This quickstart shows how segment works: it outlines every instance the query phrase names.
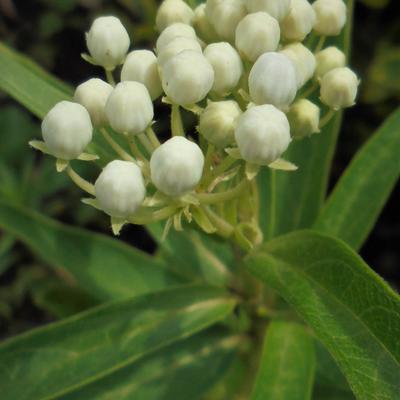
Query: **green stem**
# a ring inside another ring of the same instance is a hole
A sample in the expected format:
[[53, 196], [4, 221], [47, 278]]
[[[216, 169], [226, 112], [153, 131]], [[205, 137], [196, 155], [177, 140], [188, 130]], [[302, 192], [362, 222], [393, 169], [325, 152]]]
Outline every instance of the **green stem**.
[[238, 160], [228, 155], [222, 162], [209, 173], [206, 170], [206, 174], [204, 178], [203, 177], [204, 182], [203, 187], [207, 187], [212, 183], [214, 179], [221, 175], [229, 169]]
[[270, 211], [269, 215], [270, 221], [269, 219], [267, 238], [269, 239], [273, 238], [274, 234], [275, 234], [276, 220], [276, 172], [275, 170], [271, 170], [270, 188], [271, 192], [270, 199], [270, 205], [269, 207]]
[[222, 237], [227, 238], [231, 237], [234, 232], [234, 227], [208, 207], [201, 207], [204, 212], [215, 227], [217, 230], [217, 234], [221, 236]]
[[135, 141], [135, 138], [131, 138], [127, 137], [128, 143], [131, 151], [135, 158], [140, 160], [144, 162], [147, 162], [147, 160], [140, 150]]
[[325, 117], [321, 118], [319, 126], [319, 129], [323, 129], [331, 120], [335, 115], [336, 113], [336, 111], [332, 109], [331, 109], [323, 116]]
[[68, 175], [75, 184], [84, 191], [93, 196], [95, 196], [95, 190], [94, 185], [89, 182], [83, 178], [77, 173], [74, 171], [70, 165], [69, 164], [66, 170], [66, 171]]
[[320, 36], [319, 40], [316, 47], [314, 51], [314, 54], [316, 54], [320, 51], [321, 51], [324, 45], [326, 40], [326, 36]]
[[196, 195], [197, 199], [199, 200], [201, 204], [208, 205], [224, 202], [227, 202], [234, 199], [240, 195], [248, 186], [249, 180], [245, 179], [234, 188], [224, 192], [208, 194], [206, 193], [201, 193]]
[[314, 82], [313, 83], [307, 90], [306, 90], [302, 93], [301, 93], [299, 97], [302, 98], [306, 98], [310, 96], [314, 91], [318, 89], [318, 83]]
[[172, 135], [175, 136], [185, 136], [185, 134], [181, 116], [180, 107], [180, 106], [176, 104], [172, 104], [171, 117], [171, 127]]
[[105, 70], [106, 78], [108, 83], [113, 86], [115, 86], [115, 80], [113, 75], [113, 71], [106, 69]]
[[153, 153], [154, 149], [152, 144], [148, 138], [145, 133], [142, 133], [138, 135], [137, 136], [140, 142], [146, 150], [150, 155]]
[[114, 140], [104, 128], [100, 130], [103, 136], [108, 143], [113, 149], [121, 158], [122, 159], [126, 161], [135, 161], [119, 144], [114, 141]]
[[215, 151], [215, 147], [213, 144], [209, 143], [208, 142], [207, 150], [206, 154], [204, 167], [204, 171], [206, 171], [206, 174], [210, 171], [213, 159], [213, 156]]
[[128, 219], [131, 223], [138, 225], [144, 225], [164, 220], [170, 217], [175, 214], [177, 210], [177, 206], [168, 206], [152, 212], [140, 214], [133, 216]]
[[147, 136], [151, 143], [154, 149], [158, 148], [161, 144], [157, 136], [152, 127], [148, 127], [146, 131]]

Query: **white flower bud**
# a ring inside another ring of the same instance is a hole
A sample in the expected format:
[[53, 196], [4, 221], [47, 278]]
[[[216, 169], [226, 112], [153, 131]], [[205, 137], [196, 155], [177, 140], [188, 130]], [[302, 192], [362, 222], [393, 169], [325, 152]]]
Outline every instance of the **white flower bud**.
[[156, 25], [157, 29], [161, 32], [166, 28], [174, 23], [180, 22], [190, 25], [194, 17], [194, 13], [192, 9], [182, 0], [164, 0], [160, 6], [157, 13], [156, 18]]
[[279, 21], [286, 17], [290, 10], [292, 0], [246, 0], [246, 6], [249, 12], [252, 13], [260, 11], [266, 12]]
[[114, 160], [105, 167], [99, 176], [95, 183], [95, 194], [100, 207], [110, 216], [118, 218], [126, 218], [133, 215], [143, 202], [146, 194], [146, 190], [141, 170], [135, 163], [127, 161]]
[[345, 67], [346, 63], [346, 57], [344, 53], [336, 47], [331, 46], [324, 49], [316, 54], [316, 60], [317, 64], [315, 74], [316, 78], [321, 78], [328, 72], [336, 68]]
[[281, 53], [285, 55], [292, 61], [296, 71], [297, 88], [300, 88], [308, 81], [313, 77], [316, 67], [316, 60], [314, 54], [306, 47], [300, 43], [295, 43], [287, 46], [282, 49]]
[[276, 19], [272, 17], [267, 13], [263, 12], [255, 12], [257, 13], [250, 14], [243, 18], [237, 26], [235, 40], [236, 47], [246, 58], [252, 62], [256, 61], [258, 57], [267, 52], [275, 51], [278, 47], [280, 39], [280, 28]]
[[274, 52], [262, 54], [256, 62], [250, 71], [249, 80], [249, 91], [253, 102], [257, 104], [271, 104], [281, 109], [287, 109], [294, 99], [297, 91], [297, 86], [296, 71], [292, 62], [286, 55]]
[[308, 0], [292, 0], [292, 5], [289, 14], [285, 17], [281, 23], [281, 32], [284, 37], [289, 40], [302, 42], [307, 35], [311, 32], [316, 21], [316, 15], [314, 10], [312, 6]]
[[217, 34], [215, 30], [209, 21], [206, 12], [206, 3], [202, 3], [196, 7], [195, 11], [194, 21], [193, 19], [193, 24], [200, 38], [204, 40], [209, 43], [217, 39]]
[[239, 118], [237, 127], [235, 131], [235, 136], [242, 158], [249, 163], [260, 165], [268, 165], [277, 160], [287, 149], [291, 141], [289, 123], [285, 114], [272, 105], [263, 105], [261, 106], [255, 106], [250, 108]]
[[230, 100], [226, 101], [214, 102], [209, 102], [203, 113], [201, 115], [198, 129], [200, 134], [204, 136], [207, 140], [218, 148], [224, 148], [234, 142], [234, 133], [238, 119], [242, 113], [242, 112], [238, 104], [235, 101]]
[[204, 51], [204, 55], [211, 65], [214, 71], [215, 75], [214, 83], [212, 89], [218, 96], [224, 96], [232, 92], [238, 84], [243, 72], [243, 65], [239, 55], [235, 49], [227, 42], [221, 42], [219, 43], [213, 43], [207, 46]]
[[148, 50], [137, 50], [129, 53], [122, 68], [121, 75], [121, 81], [134, 81], [139, 82], [145, 85], [150, 94], [152, 101], [159, 97], [162, 93], [161, 79], [160, 78], [158, 68], [157, 58], [154, 53]]
[[174, 39], [178, 37], [185, 37], [189, 38], [196, 39], [196, 33], [194, 29], [189, 25], [181, 23], [175, 23], [165, 28], [162, 32], [158, 38], [156, 43], [157, 55]]
[[205, 12], [210, 22], [219, 36], [223, 39], [232, 42], [234, 41], [236, 28], [238, 24], [247, 13], [247, 11], [243, 0], [207, 0]]
[[339, 35], [343, 28], [346, 22], [347, 17], [347, 13], [346, 4], [341, 0], [316, 0], [312, 6], [316, 14], [316, 22], [314, 26], [314, 29], [318, 34], [326, 36], [334, 36]]
[[127, 81], [118, 84], [109, 97], [105, 109], [107, 117], [112, 128], [119, 133], [128, 133], [132, 135], [136, 135], [142, 133], [150, 124], [154, 115], [153, 105], [148, 91], [142, 83]]
[[169, 60], [162, 68], [162, 82], [164, 90], [168, 97], [175, 103], [184, 106], [194, 104], [204, 99], [212, 88], [214, 81], [214, 72], [212, 67], [206, 58], [199, 52], [191, 50], [184, 50]]
[[126, 30], [118, 18], [112, 16], [96, 18], [86, 36], [86, 40], [88, 49], [95, 63], [102, 66], [108, 70], [112, 70], [123, 62], [130, 45], [130, 39]]
[[194, 189], [201, 180], [204, 164], [204, 157], [202, 152], [198, 145], [181, 136], [177, 136], [170, 139], [155, 150], [152, 155], [150, 162], [151, 176], [151, 180], [158, 190], [170, 196], [180, 196]]
[[299, 139], [311, 136], [311, 135], [319, 132], [320, 110], [318, 106], [306, 99], [300, 99], [293, 104], [288, 114], [288, 117], [291, 129], [292, 136]]
[[346, 68], [337, 68], [332, 70], [323, 76], [320, 83], [321, 87], [321, 101], [332, 109], [336, 110], [353, 106], [357, 95], [359, 80], [355, 73], [350, 68], [344, 67]]
[[161, 67], [174, 56], [185, 50], [192, 50], [197, 52], [202, 53], [202, 49], [198, 40], [192, 38], [184, 37], [177, 37], [161, 50], [158, 56], [158, 62]]
[[52, 155], [63, 160], [71, 160], [77, 158], [85, 149], [87, 145], [91, 142], [92, 138], [93, 129], [89, 113], [82, 105], [67, 101], [63, 101], [56, 104], [48, 113], [45, 117], [41, 126], [43, 139]]
[[105, 107], [107, 100], [114, 88], [109, 84], [100, 79], [94, 78], [83, 83], [76, 88], [74, 99], [76, 102], [82, 105], [86, 108], [90, 115], [93, 125], [97, 126], [101, 126], [107, 123], [107, 118], [105, 114]]

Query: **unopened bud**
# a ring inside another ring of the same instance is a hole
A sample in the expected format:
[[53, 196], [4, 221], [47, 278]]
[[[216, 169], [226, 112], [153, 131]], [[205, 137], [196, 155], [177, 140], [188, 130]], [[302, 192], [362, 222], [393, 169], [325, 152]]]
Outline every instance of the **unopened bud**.
[[260, 165], [268, 165], [277, 160], [287, 149], [291, 141], [289, 123], [285, 114], [272, 105], [263, 105], [249, 108], [239, 119], [235, 134], [236, 141], [238, 145], [240, 153], [244, 160], [250, 163]]
[[242, 113], [242, 112], [238, 104], [235, 101], [230, 100], [226, 101], [214, 102], [209, 102], [203, 113], [200, 115], [199, 132], [207, 141], [213, 144], [218, 148], [224, 148], [234, 142], [234, 133], [238, 119]]
[[341, 0], [316, 0], [312, 6], [316, 14], [316, 22], [314, 26], [314, 29], [318, 34], [326, 36], [334, 36], [339, 35], [343, 28], [346, 22], [347, 17], [347, 13], [346, 4]]
[[180, 196], [192, 190], [197, 186], [201, 179], [204, 165], [204, 156], [198, 145], [181, 136], [177, 136], [170, 139], [155, 150], [152, 155], [150, 162], [151, 176], [151, 180], [158, 190], [170, 196]]
[[279, 24], [276, 19], [264, 12], [255, 12], [257, 13], [250, 14], [243, 18], [237, 26], [235, 40], [236, 47], [250, 62], [255, 62], [263, 53], [275, 51], [278, 47], [280, 36], [280, 29]]
[[107, 123], [107, 118], [105, 114], [105, 107], [107, 100], [114, 88], [109, 84], [100, 79], [94, 78], [79, 85], [75, 91], [74, 100], [86, 108], [90, 115], [93, 125], [97, 126], [101, 126]]
[[279, 21], [286, 17], [290, 10], [292, 0], [246, 0], [246, 4], [248, 11], [252, 13], [260, 11], [266, 12]]
[[119, 133], [127, 133], [133, 135], [141, 134], [150, 124], [154, 115], [153, 105], [148, 91], [144, 85], [138, 82], [126, 81], [118, 84], [110, 95], [106, 104], [106, 114], [112, 128]]
[[287, 109], [293, 101], [296, 95], [297, 87], [296, 70], [291, 60], [286, 55], [274, 52], [262, 54], [256, 62], [251, 70], [249, 77], [249, 90], [252, 101], [257, 104], [271, 104], [281, 109]]
[[162, 69], [162, 82], [164, 90], [168, 97], [175, 103], [183, 106], [197, 103], [205, 98], [212, 88], [214, 81], [214, 72], [212, 66], [202, 54], [196, 51], [190, 50], [184, 50], [166, 62]]
[[192, 9], [182, 0], [164, 0], [160, 6], [157, 13], [156, 18], [156, 26], [159, 32], [163, 31], [166, 28], [174, 23], [180, 22], [190, 25], [194, 17], [194, 13]]
[[297, 88], [301, 88], [304, 84], [312, 78], [314, 74], [316, 66], [316, 62], [314, 54], [306, 47], [300, 43], [295, 43], [284, 47], [281, 53], [284, 54], [292, 61], [296, 71]]
[[215, 74], [214, 83], [212, 89], [217, 95], [223, 96], [232, 92], [238, 84], [243, 72], [243, 65], [239, 55], [235, 49], [227, 42], [222, 42], [218, 43], [213, 43], [207, 46], [204, 51], [204, 55], [212, 66]]
[[323, 76], [320, 83], [321, 87], [321, 101], [332, 109], [337, 110], [353, 106], [356, 98], [359, 84], [359, 80], [355, 73], [350, 68], [344, 67], [346, 68], [337, 68], [332, 70]]
[[282, 36], [289, 40], [302, 42], [307, 35], [311, 32], [316, 21], [316, 15], [314, 10], [312, 6], [308, 0], [292, 0], [292, 5], [289, 13], [283, 20], [281, 24], [281, 30]]
[[311, 135], [319, 132], [320, 110], [318, 106], [306, 99], [300, 99], [293, 104], [288, 114], [289, 124], [290, 122], [291, 132], [292, 136], [298, 139], [311, 136]]
[[174, 56], [185, 50], [192, 50], [197, 52], [202, 53], [202, 49], [198, 40], [196, 39], [185, 37], [177, 37], [161, 50], [158, 56], [158, 62], [161, 67]]
[[165, 28], [162, 32], [158, 38], [156, 43], [157, 55], [173, 40], [178, 37], [185, 37], [189, 38], [196, 39], [196, 33], [194, 29], [189, 25], [182, 23], [175, 23]]
[[86, 36], [86, 40], [88, 49], [95, 63], [102, 66], [108, 70], [112, 70], [117, 66], [123, 63], [130, 45], [130, 39], [126, 30], [118, 18], [112, 16], [96, 18]]
[[205, 12], [210, 22], [219, 36], [220, 38], [233, 42], [235, 38], [235, 31], [238, 24], [247, 13], [247, 11], [243, 0], [207, 0]]
[[344, 53], [336, 47], [331, 46], [324, 49], [316, 54], [316, 60], [317, 64], [315, 74], [316, 78], [321, 78], [328, 72], [336, 68], [345, 67], [346, 63], [346, 57]]
[[106, 213], [112, 217], [121, 218], [126, 218], [133, 215], [143, 202], [146, 194], [145, 186], [141, 170], [135, 163], [127, 161], [114, 160], [105, 167], [99, 176], [95, 183], [95, 195], [100, 206]]
[[56, 104], [48, 113], [45, 117], [41, 126], [43, 139], [48, 149], [54, 156], [63, 160], [71, 160], [77, 158], [85, 149], [87, 145], [91, 142], [92, 138], [93, 129], [89, 113], [82, 105], [67, 101], [63, 101]]
[[121, 75], [121, 81], [134, 81], [139, 82], [146, 86], [153, 100], [159, 97], [162, 93], [162, 88], [158, 68], [157, 58], [154, 53], [148, 50], [137, 50], [129, 53], [122, 68]]
[[206, 12], [206, 3], [202, 3], [196, 7], [195, 11], [194, 21], [193, 19], [193, 24], [199, 37], [205, 41], [209, 43], [217, 39], [217, 34], [215, 30], [209, 21]]

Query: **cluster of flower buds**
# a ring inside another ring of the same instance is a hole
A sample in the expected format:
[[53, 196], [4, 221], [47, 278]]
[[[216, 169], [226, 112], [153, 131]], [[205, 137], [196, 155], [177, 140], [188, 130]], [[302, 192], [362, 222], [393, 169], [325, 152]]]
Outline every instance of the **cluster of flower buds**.
[[[67, 172], [76, 184], [93, 196], [85, 201], [110, 215], [115, 234], [126, 223], [144, 224], [166, 220], [166, 232], [171, 226], [180, 231], [185, 223], [195, 222], [206, 232], [235, 237], [242, 245], [250, 247], [260, 240], [255, 197], [258, 190], [253, 180], [261, 167], [292, 171], [297, 167], [281, 158], [294, 138], [301, 139], [319, 132], [336, 111], [354, 105], [359, 83], [357, 76], [346, 65], [346, 56], [336, 47], [324, 47], [325, 38], [340, 34], [346, 22], [347, 10], [343, 0], [316, 0], [312, 4], [306, 0], [208, 0], [193, 10], [184, 0], [164, 0], [158, 11], [156, 24], [159, 34], [154, 51], [140, 49], [129, 52], [130, 37], [118, 18], [107, 16], [96, 19], [86, 36], [89, 54], [82, 55], [88, 62], [104, 68], [107, 81], [96, 78], [88, 80], [77, 87], [73, 101], [63, 101], [50, 110], [42, 124], [43, 142], [33, 141], [33, 146], [56, 157], [58, 170]], [[94, 185], [80, 177], [71, 167], [70, 160], [94, 161], [96, 156], [84, 152], [94, 135], [103, 135], [117, 158], [105, 165]], [[154, 101], [171, 108], [171, 138], [161, 144], [154, 130]], [[181, 113], [194, 113], [199, 122], [195, 128], [183, 125]], [[319, 89], [320, 97], [312, 96], [313, 102], [307, 98]], [[325, 115], [320, 119], [321, 108]], [[120, 75], [120, 83], [114, 83]]]

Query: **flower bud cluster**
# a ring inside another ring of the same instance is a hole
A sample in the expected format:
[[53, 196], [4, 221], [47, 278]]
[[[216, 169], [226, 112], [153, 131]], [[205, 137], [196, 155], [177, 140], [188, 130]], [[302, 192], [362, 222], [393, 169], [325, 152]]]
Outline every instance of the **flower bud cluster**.
[[[317, 0], [312, 4], [305, 0], [209, 0], [192, 10], [184, 0], [164, 0], [157, 13], [156, 24], [159, 34], [154, 51], [141, 49], [129, 51], [131, 40], [121, 22], [116, 17], [101, 17], [95, 20], [86, 36], [89, 54], [84, 59], [104, 68], [108, 82], [95, 77], [77, 87], [73, 102], [63, 101], [49, 111], [42, 124], [43, 140], [42, 149], [67, 163], [73, 159], [90, 160], [94, 157], [84, 152], [92, 140], [94, 126], [116, 155], [116, 159], [105, 165], [94, 186], [77, 177], [68, 163], [68, 171], [78, 185], [95, 197], [96, 206], [119, 222], [145, 223], [166, 219], [180, 230], [182, 215], [190, 222], [194, 219], [204, 230], [228, 235], [216, 209], [212, 208], [215, 202], [228, 202], [248, 194], [248, 183], [261, 166], [291, 170], [293, 165], [280, 159], [295, 138], [302, 139], [319, 132], [332, 112], [354, 104], [359, 82], [357, 77], [346, 65], [345, 55], [335, 47], [323, 48], [324, 37], [340, 34], [346, 22], [346, 6], [342, 0]], [[155, 121], [154, 102], [171, 108], [171, 138], [161, 144], [152, 127]], [[183, 123], [182, 112], [191, 113], [198, 119], [197, 132]], [[318, 46], [307, 47], [304, 41], [311, 35], [320, 36]], [[320, 100], [306, 98], [320, 87]], [[249, 221], [235, 221], [238, 226]], [[114, 83], [118, 74], [121, 82]]]

